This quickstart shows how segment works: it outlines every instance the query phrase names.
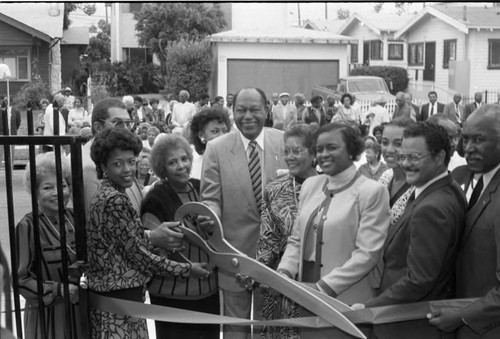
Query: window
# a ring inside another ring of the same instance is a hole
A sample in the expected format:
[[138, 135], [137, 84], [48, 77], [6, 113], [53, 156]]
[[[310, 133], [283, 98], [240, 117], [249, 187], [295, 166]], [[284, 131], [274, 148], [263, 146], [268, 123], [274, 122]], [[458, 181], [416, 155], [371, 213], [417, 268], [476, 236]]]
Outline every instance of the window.
[[123, 55], [124, 61], [129, 62], [131, 62], [152, 63], [152, 54], [145, 48], [123, 48]]
[[382, 60], [382, 42], [377, 40], [375, 41], [371, 41], [370, 44], [370, 59], [373, 60]]
[[488, 41], [489, 45], [488, 54], [488, 68], [495, 69], [500, 69], [500, 39], [489, 39]]
[[409, 44], [409, 57], [408, 59], [409, 65], [414, 65], [412, 66], [419, 65], [423, 65], [423, 43], [418, 43], [414, 44]]
[[350, 47], [351, 63], [358, 63], [358, 44], [351, 44]]
[[446, 68], [445, 69], [449, 67], [449, 61], [452, 60], [456, 60], [456, 49], [457, 41], [456, 39], [454, 40], [446, 40], [444, 41], [443, 62], [443, 68]]
[[5, 64], [9, 67], [11, 74], [11, 78], [8, 80], [17, 80], [30, 81], [30, 62], [29, 64], [30, 56], [30, 50], [28, 47], [8, 46], [2, 46], [0, 49], [0, 63]]
[[388, 46], [388, 59], [391, 60], [403, 60], [403, 48], [404, 48], [403, 44], [399, 43], [390, 43]]

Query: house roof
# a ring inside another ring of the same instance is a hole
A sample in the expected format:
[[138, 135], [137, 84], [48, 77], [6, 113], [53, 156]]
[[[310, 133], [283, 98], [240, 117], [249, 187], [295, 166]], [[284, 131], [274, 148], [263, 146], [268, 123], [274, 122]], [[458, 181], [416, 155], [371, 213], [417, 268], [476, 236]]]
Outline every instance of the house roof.
[[311, 29], [297, 28], [292, 27], [284, 28], [276, 28], [270, 29], [266, 27], [264, 28], [256, 28], [241, 30], [232, 30], [219, 33], [210, 36], [211, 41], [216, 42], [250, 42], [273, 43], [304, 43], [323, 44], [327, 43], [346, 44], [357, 42], [357, 41], [349, 37], [330, 32], [310, 30]]
[[398, 15], [394, 14], [384, 13], [375, 13], [369, 16], [355, 13], [353, 15], [344, 25], [338, 32], [341, 34], [346, 34], [346, 31], [358, 22], [366, 26], [372, 30], [377, 34], [381, 34], [383, 32], [393, 32], [397, 31], [416, 16], [415, 14]]
[[89, 43], [89, 31], [88, 27], [70, 27], [66, 30], [64, 30], [63, 35], [62, 42], [60, 42], [64, 45], [88, 45]]
[[338, 34], [340, 30], [344, 25], [346, 22], [346, 20], [336, 20], [318, 19], [310, 20], [312, 19], [308, 19], [303, 23], [302, 28], [313, 29], [319, 31], [326, 31]]
[[500, 29], [500, 8], [494, 7], [490, 7], [460, 6], [448, 4], [440, 4], [424, 8], [416, 17], [415, 17], [399, 30], [395, 34], [395, 38], [399, 37], [405, 33], [427, 16], [433, 16], [445, 22], [460, 31], [467, 34], [470, 29]]
[[[63, 4], [49, 3], [0, 3], [0, 20], [41, 39], [49, 42], [52, 38], [61, 38], [63, 35]], [[52, 12], [53, 16], [48, 14], [51, 9], [56, 11]]]

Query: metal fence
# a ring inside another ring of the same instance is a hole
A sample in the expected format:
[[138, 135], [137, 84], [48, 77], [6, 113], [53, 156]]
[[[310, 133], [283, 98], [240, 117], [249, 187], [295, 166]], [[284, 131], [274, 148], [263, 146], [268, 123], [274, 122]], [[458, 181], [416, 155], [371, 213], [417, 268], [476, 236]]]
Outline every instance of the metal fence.
[[[65, 338], [77, 339], [76, 326], [76, 321], [82, 321], [83, 332], [88, 334], [87, 317], [83, 316], [77, 320], [70, 317], [69, 281], [75, 278], [75, 274], [71, 272], [72, 268], [68, 264], [68, 256], [64, 207], [63, 188], [62, 158], [63, 154], [62, 146], [69, 146], [71, 154], [72, 190], [72, 198], [74, 209], [74, 221], [76, 241], [76, 258], [80, 261], [86, 261], [86, 243], [84, 203], [83, 199], [81, 145], [87, 140], [76, 136], [36, 136], [34, 132], [34, 126], [32, 110], [29, 104], [27, 117], [28, 131], [28, 136], [9, 136], [7, 108], [4, 103], [1, 112], [1, 117], [3, 125], [3, 134], [0, 138], [0, 147], [4, 148], [6, 192], [9, 237], [14, 310], [11, 310], [11, 295], [6, 295], [6, 308], [5, 322], [6, 328], [19, 338], [23, 338], [22, 314], [18, 272], [18, 251], [26, 250], [17, 248], [15, 220], [23, 216], [16, 216], [14, 210], [15, 201], [13, 191], [13, 172], [11, 146], [20, 145], [27, 145], [29, 149], [29, 161], [31, 180], [31, 208], [33, 212], [38, 211], [38, 200], [36, 186], [36, 156], [40, 145], [52, 145], [54, 150], [57, 184], [58, 210], [59, 212], [58, 219], [60, 239], [60, 250], [62, 259], [61, 272], [64, 295], [65, 319], [55, 319], [56, 322], [65, 322]], [[35, 270], [37, 277], [42, 277], [42, 252], [39, 226], [40, 218], [38, 213], [33, 213], [33, 225], [35, 253]], [[39, 317], [42, 339], [48, 339], [49, 337], [46, 321], [47, 306], [38, 306], [37, 309]], [[43, 294], [43, 280], [37, 278], [37, 305], [44, 305]], [[59, 110], [54, 102], [54, 130], [57, 134], [59, 130]], [[86, 294], [80, 291], [80, 304], [86, 304]], [[15, 316], [15, 322], [12, 316], [13, 312]]]

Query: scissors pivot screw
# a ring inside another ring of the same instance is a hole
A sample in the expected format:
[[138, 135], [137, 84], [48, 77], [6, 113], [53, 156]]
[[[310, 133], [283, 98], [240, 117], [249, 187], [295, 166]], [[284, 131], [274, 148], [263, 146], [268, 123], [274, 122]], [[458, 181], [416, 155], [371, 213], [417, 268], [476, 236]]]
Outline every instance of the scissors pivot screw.
[[231, 265], [236, 268], [237, 267], [239, 266], [239, 262], [237, 258], [233, 258], [231, 261]]

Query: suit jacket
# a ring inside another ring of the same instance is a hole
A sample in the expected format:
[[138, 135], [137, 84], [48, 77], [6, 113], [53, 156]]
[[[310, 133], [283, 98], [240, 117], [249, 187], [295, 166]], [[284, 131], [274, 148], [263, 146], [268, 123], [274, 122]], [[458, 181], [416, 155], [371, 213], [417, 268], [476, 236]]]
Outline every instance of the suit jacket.
[[471, 113], [472, 114], [478, 107], [478, 106], [475, 101], [465, 106], [465, 113], [463, 121], [465, 121]]
[[[239, 250], [251, 257], [255, 257], [260, 229], [260, 212], [253, 191], [249, 172], [247, 155], [239, 131], [234, 131], [209, 142], [203, 158], [201, 189], [201, 200], [209, 206], [219, 217], [223, 226], [224, 236], [227, 241]], [[271, 128], [264, 128], [264, 151], [261, 160], [263, 175], [263, 187], [277, 178], [277, 170], [287, 167], [280, 155], [280, 148], [283, 144], [283, 132]], [[219, 282], [221, 287], [233, 291], [243, 291], [242, 287], [235, 281], [234, 277], [224, 276], [221, 273]]]
[[[380, 295], [366, 303], [368, 307], [453, 298], [455, 294], [455, 262], [463, 231], [467, 204], [465, 197], [462, 190], [449, 174], [429, 186], [413, 201], [408, 203], [403, 214], [397, 222], [389, 228], [387, 239], [384, 247], [383, 260], [383, 267], [380, 289]], [[384, 335], [379, 335], [380, 338], [430, 338], [438, 338], [443, 335], [440, 331], [428, 325], [427, 320], [406, 322], [399, 324], [391, 324], [379, 327], [378, 331], [384, 331]], [[386, 331], [395, 332], [400, 336], [388, 335]]]
[[[420, 114], [421, 120], [421, 121], [425, 121], [429, 118], [430, 114], [430, 103], [427, 103], [421, 106]], [[445, 105], [439, 102], [437, 102], [437, 112], [433, 112], [433, 114], [442, 113], [444, 112], [444, 107]]]
[[412, 103], [411, 105], [413, 109], [416, 113], [416, 119], [417, 121], [421, 121], [422, 119], [420, 113], [420, 107], [417, 105]]
[[480, 197], [475, 206], [467, 212], [465, 229], [460, 254], [458, 259], [457, 276], [457, 297], [462, 298], [480, 298], [461, 310], [464, 319], [468, 325], [461, 328], [456, 338], [480, 338], [485, 339], [500, 338], [500, 220], [499, 216], [500, 198], [500, 170], [495, 175]]
[[452, 103], [447, 104], [444, 109], [443, 114], [453, 121], [458, 125], [462, 122], [464, 121], [465, 112], [465, 108], [464, 106], [459, 104], [459, 110], [458, 115], [460, 118], [460, 122], [457, 118], [457, 113], [456, 106], [454, 102], [450, 102]]

